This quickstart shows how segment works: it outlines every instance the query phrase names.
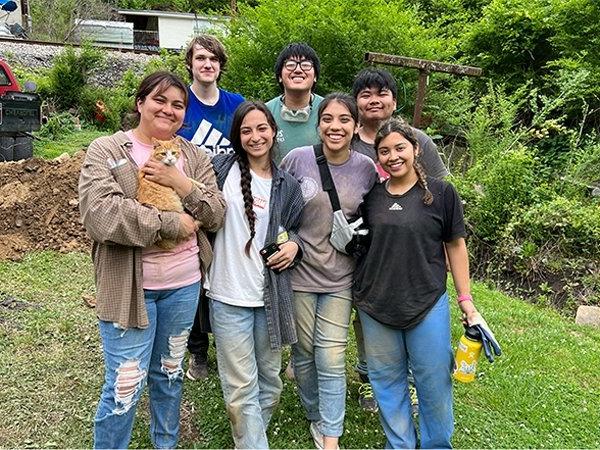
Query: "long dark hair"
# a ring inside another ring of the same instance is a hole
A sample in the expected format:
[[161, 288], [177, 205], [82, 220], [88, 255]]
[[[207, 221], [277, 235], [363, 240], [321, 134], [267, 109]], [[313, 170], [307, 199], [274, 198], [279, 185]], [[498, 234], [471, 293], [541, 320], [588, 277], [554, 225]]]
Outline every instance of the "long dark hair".
[[[264, 113], [268, 123], [276, 136], [277, 132], [277, 126], [273, 115], [263, 102], [257, 101], [245, 101], [239, 105], [234, 114], [231, 127], [230, 138], [241, 173], [241, 179], [240, 183], [244, 204], [245, 212], [250, 229], [250, 238], [247, 242], [244, 250], [246, 255], [249, 256], [252, 242], [255, 236], [255, 231], [256, 215], [253, 208], [253, 198], [251, 188], [251, 176], [248, 157], [246, 152], [241, 143], [241, 126], [244, 119], [249, 112], [256, 110]], [[272, 160], [275, 149], [275, 139], [270, 150], [270, 159]]]
[[392, 133], [396, 132], [403, 136], [407, 141], [411, 143], [415, 152], [415, 156], [413, 166], [418, 178], [418, 184], [425, 192], [422, 198], [424, 204], [428, 206], [432, 204], [433, 200], [433, 196], [431, 192], [428, 188], [427, 177], [425, 172], [420, 162], [420, 151], [418, 153], [419, 145], [412, 127], [402, 120], [395, 118], [391, 118], [381, 125], [376, 135], [374, 143], [375, 148], [378, 149], [381, 141]]

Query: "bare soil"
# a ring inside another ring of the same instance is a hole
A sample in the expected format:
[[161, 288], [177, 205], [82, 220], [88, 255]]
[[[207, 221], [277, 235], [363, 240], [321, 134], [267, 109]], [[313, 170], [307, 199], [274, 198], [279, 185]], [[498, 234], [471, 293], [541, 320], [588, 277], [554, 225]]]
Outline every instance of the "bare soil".
[[54, 160], [46, 160], [37, 158], [13, 162], [0, 163], [0, 260], [20, 260], [27, 252], [39, 250], [54, 250], [62, 252], [79, 251], [89, 251], [91, 242], [80, 222], [77, 187], [80, 169], [85, 153], [81, 151], [70, 157], [66, 154]]

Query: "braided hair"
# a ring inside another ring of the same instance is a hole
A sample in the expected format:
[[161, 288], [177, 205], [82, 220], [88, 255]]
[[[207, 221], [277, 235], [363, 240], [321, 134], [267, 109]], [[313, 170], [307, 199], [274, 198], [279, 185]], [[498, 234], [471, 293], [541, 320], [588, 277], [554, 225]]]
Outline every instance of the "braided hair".
[[426, 206], [430, 206], [433, 201], [433, 195], [428, 187], [427, 176], [420, 162], [420, 153], [418, 152], [419, 146], [414, 132], [411, 126], [401, 119], [391, 118], [382, 124], [379, 129], [376, 136], [374, 145], [377, 150], [381, 141], [394, 132], [401, 134], [407, 141], [411, 143], [415, 152], [415, 157], [413, 163], [413, 167], [417, 176], [419, 186], [425, 191], [422, 198], [423, 202]]
[[[249, 258], [251, 245], [256, 233], [256, 214], [253, 208], [253, 196], [251, 188], [252, 174], [251, 176], [249, 162], [247, 154], [241, 143], [241, 126], [246, 115], [254, 110], [258, 110], [264, 114], [275, 135], [277, 132], [277, 126], [272, 114], [263, 102], [256, 101], [244, 101], [237, 108], [233, 116], [230, 137], [231, 142], [235, 153], [236, 161], [240, 169], [241, 175], [240, 185], [244, 204], [245, 213], [250, 229], [250, 237], [245, 246], [244, 251]], [[272, 160], [275, 149], [275, 142], [270, 150], [270, 156]]]
[[246, 244], [244, 249], [246, 256], [249, 256], [251, 245], [255, 234], [256, 214], [253, 208], [253, 197], [251, 189], [251, 182], [252, 178], [247, 157], [237, 154], [236, 159], [240, 168], [241, 176], [240, 183], [244, 205], [245, 212], [250, 228], [250, 237]]

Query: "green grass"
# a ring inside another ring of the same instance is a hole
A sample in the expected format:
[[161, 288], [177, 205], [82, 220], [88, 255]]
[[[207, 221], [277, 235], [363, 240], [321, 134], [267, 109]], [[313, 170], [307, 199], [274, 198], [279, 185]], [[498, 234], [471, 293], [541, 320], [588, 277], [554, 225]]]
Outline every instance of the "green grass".
[[85, 128], [80, 131], [69, 132], [56, 139], [48, 139], [42, 138], [34, 140], [34, 156], [46, 159], [52, 159], [57, 157], [64, 153], [71, 155], [88, 146], [92, 141], [98, 137], [107, 135], [107, 131], [100, 131], [93, 129], [87, 129]]
[[[19, 300], [15, 307], [0, 307], [0, 447], [90, 447], [93, 417], [102, 381], [103, 364], [94, 311], [85, 306], [81, 295], [93, 292], [93, 273], [88, 255], [44, 252], [29, 255], [20, 263], [0, 262], [0, 305], [11, 295]], [[473, 296], [502, 345], [504, 353], [493, 365], [482, 359], [477, 382], [466, 385], [455, 383], [455, 410], [456, 428], [453, 443], [458, 448], [600, 448], [600, 330], [578, 326], [551, 310], [534, 306], [491, 290], [482, 284], [475, 284]], [[180, 447], [209, 448], [232, 447], [232, 441], [214, 364], [210, 377], [200, 383], [185, 382], [181, 440]], [[360, 411], [356, 402], [358, 383], [351, 366], [357, 362], [353, 335], [348, 353], [348, 393], [345, 432], [340, 444], [346, 448], [382, 448], [384, 439], [376, 416]], [[270, 427], [269, 437], [272, 448], [310, 448], [312, 443], [294, 384], [286, 380], [280, 405]], [[131, 448], [149, 448], [147, 400], [145, 396], [140, 403]], [[457, 341], [461, 332], [457, 309], [453, 307], [453, 343]]]

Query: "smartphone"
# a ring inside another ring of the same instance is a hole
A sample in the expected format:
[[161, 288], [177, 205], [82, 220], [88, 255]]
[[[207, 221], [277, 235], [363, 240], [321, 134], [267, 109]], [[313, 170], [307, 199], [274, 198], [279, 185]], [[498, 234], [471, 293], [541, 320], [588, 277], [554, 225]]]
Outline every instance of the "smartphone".
[[[274, 242], [270, 244], [269, 244], [260, 250], [259, 252], [265, 263], [266, 264], [269, 257], [280, 250], [280, 248], [278, 244]], [[271, 269], [276, 273], [280, 273], [280, 271], [279, 270]]]

